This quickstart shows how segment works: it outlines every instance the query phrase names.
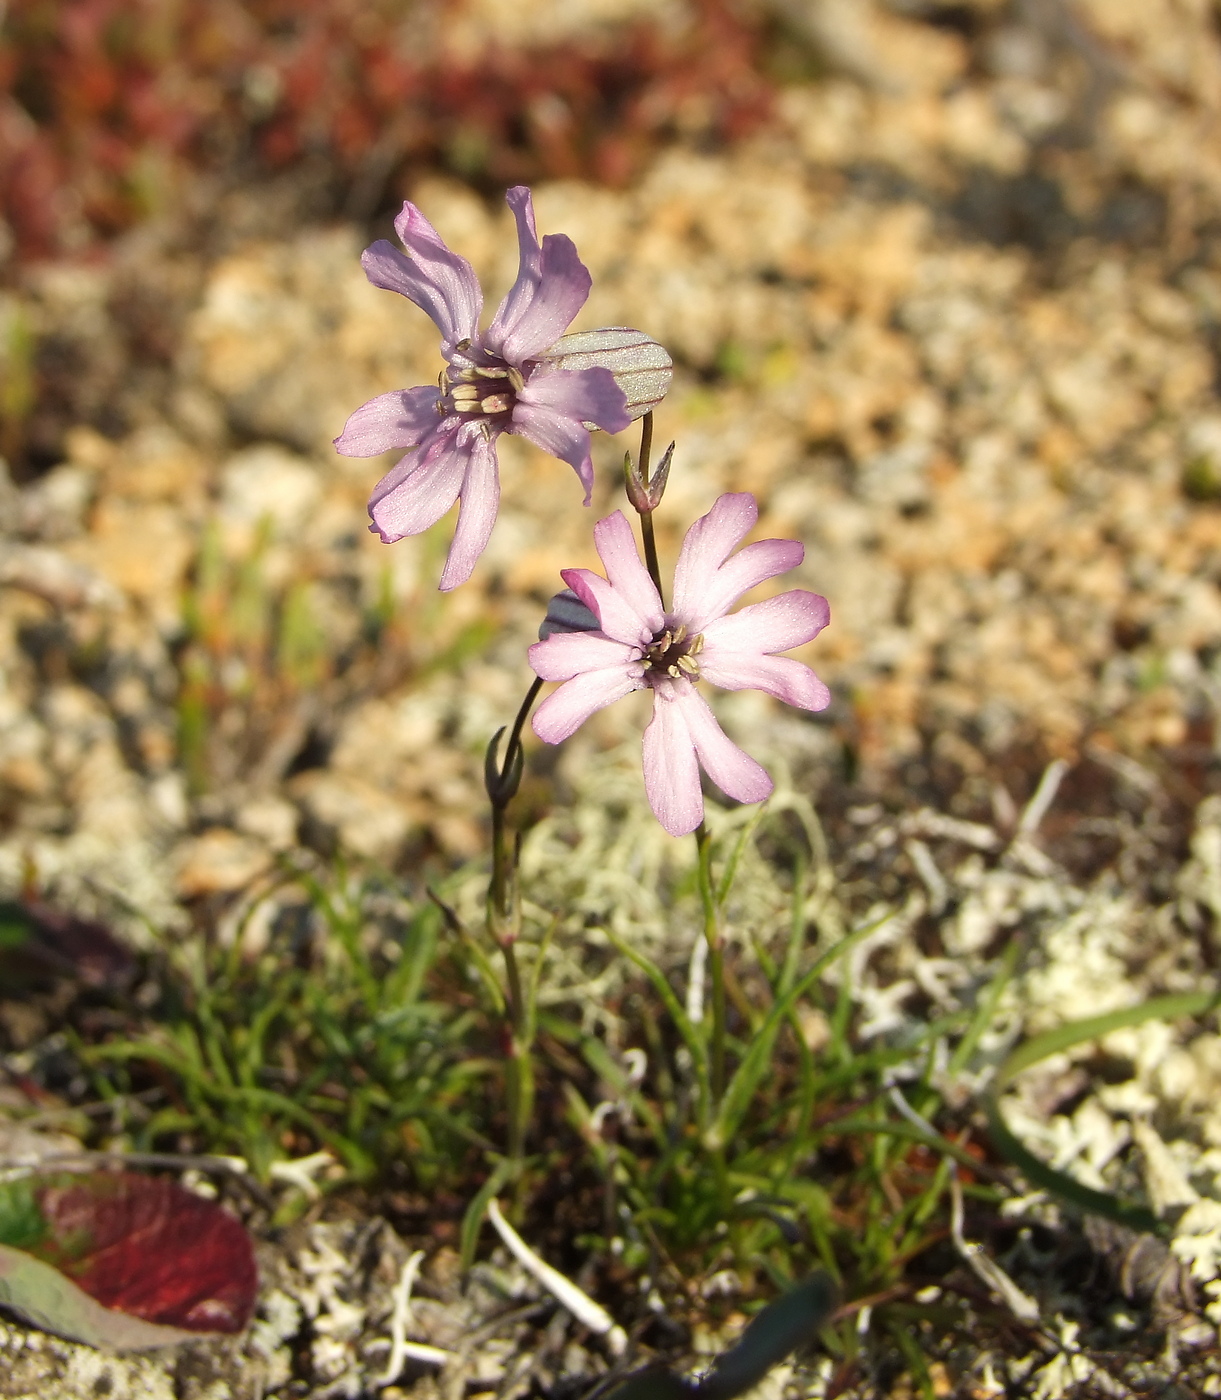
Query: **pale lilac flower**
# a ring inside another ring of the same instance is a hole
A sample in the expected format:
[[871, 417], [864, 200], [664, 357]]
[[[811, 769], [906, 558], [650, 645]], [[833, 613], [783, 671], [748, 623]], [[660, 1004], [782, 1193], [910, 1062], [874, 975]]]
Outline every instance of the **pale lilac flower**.
[[673, 606], [666, 611], [639, 555], [632, 529], [622, 512], [616, 512], [595, 526], [595, 542], [607, 576], [583, 569], [563, 570], [564, 581], [598, 619], [600, 631], [556, 631], [529, 649], [530, 666], [544, 680], [565, 682], [537, 710], [533, 723], [536, 734], [550, 744], [565, 740], [593, 713], [635, 690], [653, 691], [653, 715], [642, 740], [645, 783], [651, 807], [664, 828], [676, 837], [693, 831], [704, 817], [699, 767], [729, 796], [741, 802], [760, 802], [774, 789], [768, 774], [724, 734], [695, 683], [703, 678], [730, 690], [757, 688], [808, 711], [827, 707], [830, 692], [808, 667], [792, 658], [774, 655], [813, 639], [830, 621], [827, 599], [806, 590], [792, 590], [728, 615], [730, 607], [750, 588], [801, 563], [804, 546], [789, 540], [763, 540], [732, 553], [758, 520], [757, 504], [751, 494], [726, 494], [687, 532], [675, 572]]
[[636, 371], [622, 382], [637, 400], [670, 380], [656, 359], [660, 348], [639, 333], [615, 327], [605, 352], [614, 363], [597, 363], [598, 344], [577, 337], [575, 343], [556, 345], [590, 293], [591, 278], [567, 235], [548, 235], [539, 243], [529, 189], [519, 185], [505, 194], [517, 222], [520, 257], [519, 276], [485, 331], [479, 331], [483, 294], [470, 263], [449, 250], [418, 208], [406, 202], [394, 225], [407, 253], [380, 239], [362, 254], [366, 275], [376, 286], [401, 293], [430, 315], [440, 331], [446, 365], [437, 388], [426, 386], [383, 393], [352, 413], [334, 446], [346, 456], [374, 456], [395, 448], [408, 452], [376, 486], [369, 501], [372, 529], [387, 543], [427, 530], [461, 500], [459, 520], [439, 586], [446, 591], [467, 580], [487, 543], [500, 503], [496, 439], [503, 432], [517, 433], [574, 467], [589, 499], [592, 482], [590, 427], [617, 432], [647, 409], [629, 403], [614, 370]]

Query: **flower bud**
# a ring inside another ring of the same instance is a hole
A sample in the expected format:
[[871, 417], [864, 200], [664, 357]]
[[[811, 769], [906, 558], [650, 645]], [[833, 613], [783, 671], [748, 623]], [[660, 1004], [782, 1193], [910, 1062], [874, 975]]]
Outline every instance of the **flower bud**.
[[634, 509], [641, 515], [648, 514], [657, 509], [664, 494], [676, 444], [672, 440], [651, 478], [646, 482], [630, 453], [626, 454], [624, 464], [626, 493]]
[[608, 368], [625, 396], [628, 412], [633, 420], [654, 409], [667, 393], [673, 375], [673, 361], [664, 347], [641, 332], [627, 327], [608, 327], [562, 336], [541, 358], [542, 362], [556, 369], [576, 372], [593, 367]]
[[544, 620], [539, 629], [539, 640], [544, 641], [555, 633], [571, 633], [595, 631], [600, 629], [600, 622], [593, 612], [583, 603], [573, 591], [566, 589], [554, 596], [551, 600]]

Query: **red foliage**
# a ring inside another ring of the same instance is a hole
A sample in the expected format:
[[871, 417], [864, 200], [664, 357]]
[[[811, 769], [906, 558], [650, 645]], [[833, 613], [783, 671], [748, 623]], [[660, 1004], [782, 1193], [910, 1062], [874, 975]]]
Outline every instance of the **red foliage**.
[[718, 141], [734, 140], [758, 124], [768, 109], [768, 87], [755, 62], [761, 34], [732, 11], [733, 0], [696, 0], [693, 22], [679, 35], [645, 22], [620, 32], [614, 42], [588, 40], [529, 50], [493, 48], [461, 61], [434, 37], [456, 0], [295, 0], [179, 0], [11, 0], [0, 42], [0, 209], [23, 256], [45, 256], [121, 230], [173, 200], [176, 181], [197, 169], [227, 169], [240, 179], [288, 166], [307, 155], [330, 162], [339, 191], [373, 187], [373, 202], [399, 194], [414, 171], [439, 164], [489, 189], [536, 178], [580, 176], [617, 185], [631, 178], [657, 144], [684, 130]]
[[147, 1321], [198, 1331], [237, 1333], [249, 1322], [257, 1291], [257, 1275], [250, 1240], [241, 1224], [218, 1206], [167, 1180], [132, 1173], [100, 1173], [52, 1178], [37, 1187], [36, 1200], [49, 1231], [35, 1251], [101, 1304]]

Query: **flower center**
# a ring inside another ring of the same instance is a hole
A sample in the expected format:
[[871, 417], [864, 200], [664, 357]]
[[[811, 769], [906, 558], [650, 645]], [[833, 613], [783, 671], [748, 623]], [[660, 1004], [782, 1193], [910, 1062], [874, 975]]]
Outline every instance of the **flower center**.
[[677, 679], [698, 680], [700, 674], [695, 658], [703, 650], [704, 640], [701, 633], [690, 637], [685, 623], [674, 627], [666, 627], [657, 633], [646, 650], [643, 657], [654, 677], [668, 676]]
[[471, 341], [465, 340], [457, 344], [447, 366], [438, 377], [442, 397], [436, 406], [440, 415], [459, 414], [477, 416], [511, 415], [517, 393], [524, 387], [524, 377], [517, 368], [507, 364], [499, 357], [485, 351], [471, 353]]

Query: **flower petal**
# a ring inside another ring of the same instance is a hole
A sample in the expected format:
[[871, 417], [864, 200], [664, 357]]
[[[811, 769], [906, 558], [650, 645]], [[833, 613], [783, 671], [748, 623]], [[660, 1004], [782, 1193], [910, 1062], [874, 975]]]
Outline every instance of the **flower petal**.
[[576, 472], [585, 492], [584, 504], [590, 504], [593, 481], [593, 467], [590, 452], [590, 433], [579, 420], [563, 416], [548, 408], [522, 403], [519, 399], [514, 409], [509, 431], [524, 437], [555, 457], [570, 464]]
[[732, 652], [718, 649], [710, 653], [706, 651], [698, 657], [701, 677], [727, 690], [759, 689], [791, 705], [808, 710], [825, 709], [832, 699], [829, 690], [810, 668], [793, 658], [762, 655], [756, 652]]
[[795, 540], [771, 540], [754, 543], [730, 559], [729, 554], [757, 521], [757, 504], [749, 493], [721, 495], [710, 512], [688, 529], [676, 568], [673, 613], [693, 631], [701, 631], [710, 621], [724, 615], [738, 598], [756, 584], [796, 566], [804, 557], [804, 547]]
[[336, 450], [343, 455], [354, 457], [371, 457], [388, 450], [417, 446], [438, 424], [437, 404], [440, 397], [439, 391], [431, 385], [383, 393], [364, 404], [350, 415], [341, 434], [333, 440]]
[[688, 682], [674, 682], [675, 693], [700, 763], [710, 777], [729, 797], [742, 802], [758, 802], [769, 796], [775, 786], [764, 769], [726, 736], [703, 697]]
[[529, 663], [536, 674], [545, 681], [566, 681], [581, 673], [636, 662], [639, 675], [643, 673], [639, 649], [614, 640], [599, 632], [578, 632], [574, 633], [555, 633], [548, 639], [532, 645], [528, 650]]
[[674, 688], [666, 683], [655, 686], [653, 716], [643, 735], [643, 763], [646, 792], [653, 812], [665, 830], [674, 836], [683, 836], [693, 831], [703, 819], [704, 808], [695, 747]]
[[758, 508], [754, 497], [748, 493], [728, 493], [719, 497], [709, 512], [694, 523], [686, 533], [675, 570], [674, 591], [674, 610], [685, 621], [701, 605], [702, 597], [711, 586], [716, 572], [730, 554], [757, 522]]
[[642, 627], [650, 639], [662, 629], [665, 619], [661, 601], [657, 589], [640, 557], [632, 528], [622, 511], [617, 511], [594, 525], [595, 546], [605, 568], [608, 580], [619, 596], [623, 598], [639, 618]]
[[428, 529], [451, 508], [463, 483], [470, 448], [456, 428], [435, 434], [432, 440], [400, 461], [376, 486], [369, 500], [369, 512], [373, 522], [371, 527], [386, 544]]
[[569, 737], [592, 714], [637, 689], [643, 688], [643, 683], [630, 663], [582, 673], [569, 680], [545, 700], [534, 715], [532, 726], [537, 736], [548, 743], [558, 743]]
[[501, 303], [488, 330], [485, 343], [493, 347], [498, 346], [528, 309], [536, 293], [541, 274], [542, 249], [538, 239], [531, 193], [527, 186], [515, 186], [506, 191], [505, 199], [516, 221], [519, 246], [519, 270], [514, 284]]
[[592, 282], [591, 276], [580, 260], [574, 244], [566, 235], [549, 235], [538, 245], [530, 191], [520, 186], [507, 191], [506, 198], [517, 222], [520, 259], [518, 278], [502, 303], [483, 339], [486, 347], [518, 367], [526, 360], [540, 355], [560, 337], [587, 299]]
[[563, 580], [598, 617], [602, 631], [616, 641], [628, 644], [641, 652], [651, 643], [655, 630], [640, 615], [629, 598], [618, 592], [610, 582], [594, 571], [573, 568], [561, 571]]
[[761, 653], [781, 652], [809, 641], [830, 623], [830, 611], [826, 598], [809, 591], [797, 589], [789, 591], [758, 603], [750, 605], [731, 615], [717, 618], [707, 624], [703, 631], [705, 649], [700, 662], [714, 651]]
[[439, 584], [440, 591], [450, 591], [469, 578], [479, 557], [485, 548], [497, 515], [500, 494], [496, 448], [492, 439], [479, 430], [480, 424], [471, 424], [470, 429], [471, 438], [465, 472], [459, 493], [461, 502], [459, 519]]
[[385, 240], [378, 240], [361, 255], [366, 275], [374, 285], [405, 295], [432, 318], [449, 349], [460, 340], [475, 336], [482, 307], [482, 293], [472, 266], [465, 259], [449, 250], [439, 235], [417, 207], [407, 201], [395, 221], [396, 230], [410, 257]]
[[538, 369], [517, 396], [517, 403], [548, 410], [559, 416], [585, 424], [591, 423], [605, 431], [616, 434], [632, 422], [623, 391], [608, 368], [593, 367], [578, 371]]

